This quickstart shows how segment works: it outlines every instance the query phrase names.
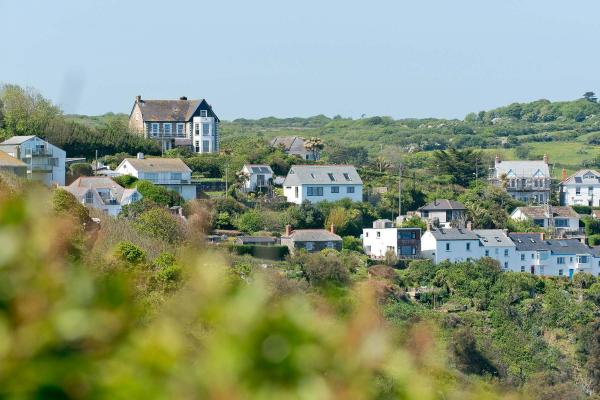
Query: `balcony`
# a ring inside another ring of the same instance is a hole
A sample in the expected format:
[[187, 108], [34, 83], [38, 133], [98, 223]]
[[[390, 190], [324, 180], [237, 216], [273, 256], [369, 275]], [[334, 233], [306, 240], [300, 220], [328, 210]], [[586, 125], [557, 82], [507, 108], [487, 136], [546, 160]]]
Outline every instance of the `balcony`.
[[31, 171], [34, 172], [52, 172], [53, 166], [52, 164], [48, 163], [30, 163], [32, 164], [28, 164]]
[[25, 151], [24, 156], [25, 158], [42, 157], [52, 157], [53, 155], [52, 151], [46, 148], [38, 148], [40, 149], [27, 150]]

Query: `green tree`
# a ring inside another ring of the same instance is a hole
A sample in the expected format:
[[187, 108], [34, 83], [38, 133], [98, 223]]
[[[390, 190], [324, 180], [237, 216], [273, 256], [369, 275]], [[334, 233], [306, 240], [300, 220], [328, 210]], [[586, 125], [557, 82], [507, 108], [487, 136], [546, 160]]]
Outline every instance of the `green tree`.
[[164, 241], [170, 243], [176, 243], [182, 241], [184, 238], [184, 233], [179, 221], [168, 210], [161, 208], [154, 208], [142, 213], [134, 222], [134, 226], [138, 232]]
[[159, 205], [169, 206], [169, 207], [181, 205], [184, 203], [183, 197], [173, 190], [169, 190], [161, 186], [153, 184], [152, 182], [144, 180], [140, 180], [136, 182], [135, 186], [140, 194], [146, 199], [151, 201]]
[[588, 101], [595, 103], [597, 102], [597, 98], [594, 92], [590, 91], [583, 93], [583, 98]]
[[453, 183], [466, 187], [475, 179], [476, 169], [476, 165], [481, 164], [481, 154], [475, 150], [469, 149], [459, 150], [451, 147], [446, 150], [438, 150], [433, 153], [432, 168], [436, 173], [443, 175], [447, 175], [451, 177]]
[[77, 219], [82, 224], [88, 223], [91, 219], [89, 214], [89, 210], [78, 201], [73, 194], [63, 189], [58, 188], [53, 191], [52, 203], [54, 211], [61, 214], [71, 216]]

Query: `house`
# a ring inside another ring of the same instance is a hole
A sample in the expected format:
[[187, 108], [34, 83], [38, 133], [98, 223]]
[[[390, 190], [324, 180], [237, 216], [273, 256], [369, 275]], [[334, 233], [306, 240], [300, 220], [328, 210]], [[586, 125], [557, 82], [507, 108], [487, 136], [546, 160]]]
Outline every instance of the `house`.
[[503, 271], [508, 271], [514, 263], [516, 259], [516, 246], [510, 238], [505, 230], [493, 229], [477, 229], [472, 231], [478, 236], [483, 252], [482, 256], [485, 257], [491, 258], [498, 262]]
[[300, 204], [305, 200], [314, 203], [324, 201], [335, 201], [347, 198], [355, 202], [362, 202], [362, 197], [363, 183], [354, 166], [350, 165], [293, 165], [288, 173], [283, 184], [284, 194], [288, 202]]
[[266, 236], [240, 236], [235, 239], [235, 243], [241, 245], [261, 245], [265, 246], [278, 244], [278, 238], [274, 237]]
[[393, 252], [399, 259], [411, 259], [420, 257], [421, 251], [421, 228], [398, 228], [393, 226], [392, 221], [388, 220], [376, 220], [373, 224], [373, 228], [365, 228], [362, 235], [363, 247], [365, 253], [372, 259], [385, 259], [387, 252]]
[[57, 185], [64, 186], [65, 182], [65, 164], [66, 152], [63, 150], [36, 136], [14, 136], [0, 143], [0, 151], [4, 152], [11, 156], [24, 162], [27, 166], [27, 176], [29, 179], [39, 181], [48, 186]]
[[94, 176], [96, 177], [81, 177], [77, 179], [71, 184], [61, 188], [71, 193], [86, 207], [98, 209], [112, 216], [117, 216], [120, 212], [123, 206], [134, 203], [143, 197], [135, 188], [129, 189], [124, 188], [108, 177]]
[[289, 136], [287, 137], [276, 137], [270, 141], [271, 146], [276, 148], [281, 147], [286, 154], [293, 155], [297, 156], [305, 160], [314, 161], [319, 160], [319, 152], [314, 152], [305, 148], [305, 139], [297, 136]]
[[129, 117], [129, 130], [159, 142], [163, 151], [179, 146], [187, 147], [198, 153], [214, 153], [219, 151], [220, 137], [219, 124], [221, 122], [205, 99], [189, 100], [185, 97], [181, 97], [177, 100], [146, 100], [137, 95]]
[[576, 272], [585, 272], [597, 275], [599, 270], [597, 262], [600, 258], [595, 258], [595, 251], [576, 239], [563, 239], [545, 240], [543, 233], [513, 233], [508, 234], [515, 244], [518, 261], [513, 268], [517, 271], [546, 276], [567, 276], [571, 279]]
[[247, 192], [253, 192], [264, 188], [268, 188], [273, 178], [273, 172], [269, 165], [265, 165], [245, 164], [240, 172], [245, 176], [244, 185], [244, 190]]
[[511, 218], [515, 220], [531, 220], [536, 225], [545, 229], [555, 229], [559, 231], [572, 232], [580, 232], [579, 224], [580, 218], [578, 213], [573, 210], [570, 206], [548, 206], [537, 206], [517, 207], [511, 214]]
[[416, 213], [419, 217], [435, 225], [439, 224], [440, 226], [445, 227], [457, 226], [462, 227], [466, 218], [466, 207], [461, 203], [457, 201], [444, 199], [439, 199], [419, 208]]
[[146, 180], [170, 190], [177, 192], [186, 200], [196, 199], [196, 185], [191, 182], [191, 170], [181, 159], [175, 158], [145, 158], [142, 153], [138, 153], [137, 158], [125, 158], [115, 170], [121, 175], [130, 175], [142, 180]]
[[291, 230], [291, 226], [287, 225], [285, 234], [280, 239], [282, 245], [288, 246], [291, 254], [296, 250], [302, 249], [308, 252], [318, 252], [325, 249], [333, 249], [341, 251], [342, 247], [342, 238], [334, 233], [333, 226], [330, 230], [322, 229], [309, 229]]
[[551, 177], [548, 162], [548, 156], [544, 155], [542, 161], [502, 161], [497, 154], [495, 161], [493, 172], [491, 178], [491, 183], [506, 190], [512, 197], [520, 201], [530, 204], [545, 204], [549, 202], [551, 193]]
[[[590, 169], [584, 169], [578, 171], [569, 177], [562, 180], [560, 184], [560, 205], [582, 205], [596, 207], [600, 207], [600, 172]], [[566, 171], [563, 171], [563, 176], [566, 175]]]
[[0, 150], [0, 172], [8, 172], [20, 177], [27, 177], [27, 173], [28, 169], [27, 164], [20, 160]]
[[428, 225], [428, 229], [423, 235], [421, 241], [421, 252], [424, 257], [429, 258], [436, 264], [445, 261], [456, 262], [474, 260], [483, 257], [483, 252], [480, 246], [480, 239], [474, 231], [468, 229], [456, 228], [434, 228]]

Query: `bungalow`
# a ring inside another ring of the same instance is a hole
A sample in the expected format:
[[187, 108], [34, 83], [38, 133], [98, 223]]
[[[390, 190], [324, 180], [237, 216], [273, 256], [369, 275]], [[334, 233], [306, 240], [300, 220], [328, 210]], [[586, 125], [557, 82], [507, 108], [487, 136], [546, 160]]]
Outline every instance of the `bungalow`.
[[181, 195], [186, 201], [196, 199], [196, 185], [191, 182], [191, 169], [181, 160], [177, 158], [145, 158], [143, 153], [138, 153], [137, 158], [125, 158], [115, 170], [121, 175], [130, 175], [140, 179], [147, 180], [157, 185], [162, 186], [167, 189], [175, 191]]
[[244, 175], [244, 190], [247, 192], [253, 192], [265, 188], [269, 187], [270, 183], [273, 178], [273, 172], [269, 165], [265, 165], [245, 164], [242, 169], [240, 173]]
[[355, 202], [362, 202], [362, 197], [363, 183], [354, 166], [350, 165], [293, 165], [288, 173], [283, 184], [284, 194], [288, 202], [299, 204], [306, 200], [312, 203], [324, 201], [335, 201], [347, 198]]
[[281, 238], [281, 245], [288, 246], [291, 254], [296, 250], [303, 249], [309, 252], [318, 252], [325, 249], [333, 249], [341, 251], [342, 247], [342, 238], [335, 233], [332, 226], [330, 230], [320, 229], [309, 229], [291, 230], [291, 226], [287, 225], [285, 234]]
[[142, 196], [135, 188], [129, 189], [124, 188], [108, 177], [80, 177], [71, 184], [61, 188], [71, 193], [86, 207], [98, 209], [112, 216], [116, 216], [120, 213], [122, 206], [127, 205], [140, 200]]
[[463, 227], [466, 219], [466, 207], [461, 203], [457, 201], [444, 199], [439, 199], [433, 201], [430, 203], [417, 209], [416, 214], [423, 219], [435, 225], [439, 224], [440, 226], [447, 227], [455, 226]]
[[545, 229], [554, 229], [566, 232], [580, 232], [579, 224], [580, 218], [578, 213], [573, 210], [570, 206], [549, 206], [539, 206], [517, 207], [511, 214], [511, 218], [515, 220], [531, 220], [536, 225]]

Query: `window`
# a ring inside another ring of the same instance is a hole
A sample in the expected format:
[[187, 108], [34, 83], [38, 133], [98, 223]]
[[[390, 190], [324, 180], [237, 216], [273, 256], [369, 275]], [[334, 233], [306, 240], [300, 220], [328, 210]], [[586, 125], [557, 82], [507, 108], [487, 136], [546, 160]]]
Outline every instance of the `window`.
[[544, 227], [544, 219], [534, 219], [534, 221], [533, 221], [535, 225], [540, 227]]
[[197, 137], [200, 133], [199, 123], [194, 123], [194, 133]]
[[152, 136], [157, 136], [159, 133], [159, 124], [157, 123], [151, 123], [150, 126], [150, 132]]
[[331, 189], [331, 193], [339, 193], [339, 186], [332, 186]]
[[508, 269], [508, 262], [504, 262], [504, 269]]
[[381, 234], [378, 230], [376, 233], [376, 237], [379, 238], [381, 237]]
[[200, 110], [200, 116], [203, 117], [207, 117], [207, 110]]
[[347, 189], [347, 193], [355, 193], [355, 188], [352, 186], [350, 186], [345, 189]]
[[299, 189], [296, 185], [296, 187], [294, 187], [295, 191], [295, 197], [298, 198], [299, 196]]
[[323, 196], [323, 187], [309, 187], [311, 186], [307, 187], [307, 196]]
[[446, 251], [450, 251], [450, 243], [446, 243], [445, 246]]
[[466, 250], [469, 251], [471, 250], [471, 243], [466, 243]]
[[401, 230], [403, 231], [398, 231], [398, 238], [401, 239], [416, 239], [416, 233], [417, 232], [413, 231]]
[[158, 173], [145, 173], [144, 176], [146, 180], [153, 182], [158, 181], [159, 176]]
[[504, 251], [504, 256], [507, 257], [509, 256], [509, 251], [510, 250], [506, 249]]
[[576, 195], [580, 195], [581, 193], [581, 189], [580, 187], [576, 187]]
[[210, 136], [210, 124], [208, 123], [203, 123], [202, 126], [202, 135], [205, 136]]
[[170, 175], [170, 179], [173, 180], [181, 180], [182, 178], [182, 173], [171, 173]]
[[203, 153], [207, 153], [210, 152], [210, 141], [208, 140], [203, 140], [202, 143], [203, 143], [202, 147], [202, 151]]
[[335, 177], [334, 177], [333, 173], [328, 173], [328, 176], [331, 181], [335, 181]]
[[525, 272], [525, 266], [521, 266], [521, 272]]
[[199, 153], [200, 151], [200, 146], [199, 141], [195, 141], [195, 152]]
[[332, 249], [334, 248], [334, 243], [330, 241], [328, 242], [327, 243], [327, 248]]
[[134, 192], [131, 196], [131, 201], [134, 202], [139, 200], [139, 196], [137, 192]]
[[407, 256], [415, 255], [416, 253], [416, 248], [413, 246], [401, 246], [400, 251], [400, 255]]
[[531, 259], [535, 259], [535, 255], [533, 252], [531, 255]]
[[485, 256], [488, 257], [489, 257], [489, 250], [486, 249], [485, 252]]
[[520, 258], [523, 262], [525, 259], [525, 254], [521, 254]]
[[588, 256], [577, 256], [577, 262], [581, 264], [585, 264], [588, 263]]
[[346, 181], [350, 181], [352, 180], [349, 175], [348, 173], [343, 173], [343, 175]]
[[163, 123], [163, 131], [165, 136], [171, 136], [172, 134], [172, 124], [170, 123]]
[[93, 193], [90, 189], [90, 191], [86, 192], [84, 202], [87, 204], [92, 204], [93, 202]]
[[313, 249], [313, 242], [306, 242], [305, 247], [307, 251], [312, 251]]
[[563, 269], [559, 269], [558, 274], [559, 276], [563, 276]]
[[569, 226], [569, 222], [568, 219], [555, 219], [555, 226], [558, 227], [567, 227]]
[[177, 136], [181, 137], [185, 136], [185, 124], [183, 123], [177, 123], [176, 126], [176, 132]]
[[563, 257], [557, 257], [557, 264], [565, 264], [565, 258]]

